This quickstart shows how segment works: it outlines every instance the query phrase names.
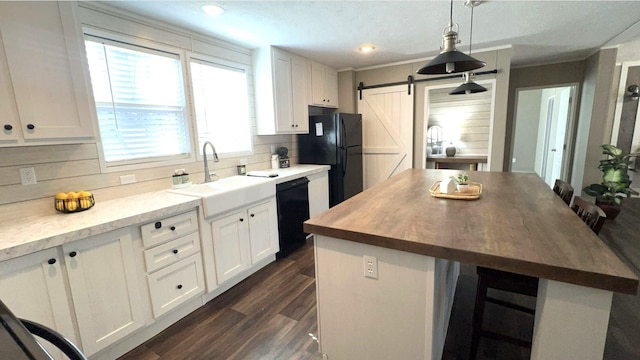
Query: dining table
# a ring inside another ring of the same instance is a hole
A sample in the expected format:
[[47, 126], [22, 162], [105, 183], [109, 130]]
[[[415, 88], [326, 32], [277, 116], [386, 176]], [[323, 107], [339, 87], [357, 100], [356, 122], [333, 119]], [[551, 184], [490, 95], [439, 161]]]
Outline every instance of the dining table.
[[409, 169], [369, 188], [357, 195], [306, 221], [303, 230], [314, 235], [319, 343], [321, 352], [331, 359], [400, 359], [439, 359], [442, 355], [460, 264], [464, 263], [532, 276], [539, 278], [531, 355], [534, 360], [572, 359], [602, 359], [611, 307], [613, 293], [637, 294], [638, 277], [625, 261], [594, 233], [536, 173], [472, 172], [469, 179], [475, 187], [475, 194], [441, 193], [437, 184], [461, 173], [455, 170]]

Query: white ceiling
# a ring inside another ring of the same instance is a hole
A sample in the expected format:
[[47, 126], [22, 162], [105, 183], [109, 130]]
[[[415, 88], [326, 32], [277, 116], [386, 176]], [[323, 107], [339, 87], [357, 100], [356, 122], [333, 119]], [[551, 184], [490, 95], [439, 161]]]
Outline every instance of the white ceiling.
[[[107, 4], [135, 13], [144, 15], [249, 48], [274, 45], [338, 69], [359, 68], [437, 56], [441, 42], [443, 29], [448, 23], [450, 2], [445, 0], [423, 1], [106, 1]], [[484, 0], [474, 11], [472, 51], [509, 45], [513, 47], [512, 67], [583, 59], [594, 53], [597, 48], [616, 45], [640, 38], [640, 1], [563, 1], [557, 0], [527, 1]], [[464, 0], [454, 0], [452, 19], [460, 25], [458, 50], [468, 53], [471, 9], [464, 6]], [[199, 8], [207, 2], [218, 5], [226, 11], [216, 18], [207, 17]], [[376, 49], [372, 54], [362, 55], [357, 50], [362, 44], [373, 44]]]

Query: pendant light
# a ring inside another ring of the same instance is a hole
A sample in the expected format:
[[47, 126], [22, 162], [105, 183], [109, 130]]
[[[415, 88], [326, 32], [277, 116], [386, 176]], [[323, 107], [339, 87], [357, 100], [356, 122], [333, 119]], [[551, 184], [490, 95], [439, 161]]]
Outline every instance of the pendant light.
[[464, 72], [474, 70], [482, 67], [487, 64], [456, 50], [455, 45], [459, 42], [457, 32], [458, 28], [458, 24], [454, 24], [452, 20], [453, 4], [453, 0], [451, 0], [450, 11], [450, 17], [448, 26], [443, 31], [443, 42], [441, 53], [416, 72], [419, 74], [447, 74]]
[[[448, 94], [453, 95], [458, 95], [469, 94], [488, 91], [487, 89], [471, 80], [472, 73], [466, 71], [463, 76], [464, 82]], [[472, 39], [473, 23], [473, 15], [474, 7], [479, 5], [481, 2], [481, 0], [468, 0], [465, 2], [465, 6], [471, 7], [470, 39], [469, 46], [469, 57], [471, 54]]]

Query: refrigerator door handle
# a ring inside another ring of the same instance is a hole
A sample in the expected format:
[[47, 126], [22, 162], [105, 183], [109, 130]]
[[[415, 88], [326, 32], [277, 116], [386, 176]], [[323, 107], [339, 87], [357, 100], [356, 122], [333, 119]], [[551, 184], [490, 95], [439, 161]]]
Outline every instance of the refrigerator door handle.
[[342, 143], [341, 141], [342, 165], [342, 175], [344, 176], [346, 173], [348, 157], [348, 149], [347, 140], [346, 127], [342, 118], [339, 119], [340, 122], [341, 128], [341, 137]]

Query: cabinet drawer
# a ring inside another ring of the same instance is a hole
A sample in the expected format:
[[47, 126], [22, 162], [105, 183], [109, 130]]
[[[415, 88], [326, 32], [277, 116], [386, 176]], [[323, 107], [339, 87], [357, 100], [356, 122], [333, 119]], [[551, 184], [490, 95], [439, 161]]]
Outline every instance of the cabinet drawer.
[[150, 292], [154, 318], [157, 318], [163, 314], [175, 308], [188, 300], [204, 292], [204, 282], [202, 262], [199, 252], [198, 253], [147, 276], [148, 283]]
[[169, 242], [144, 251], [146, 269], [149, 273], [171, 264], [199, 252], [200, 248], [199, 233], [195, 232], [188, 235]]
[[144, 247], [149, 248], [157, 245], [180, 237], [188, 234], [198, 229], [198, 220], [197, 213], [195, 210], [188, 213], [178, 215], [155, 221], [141, 226], [141, 230]]

